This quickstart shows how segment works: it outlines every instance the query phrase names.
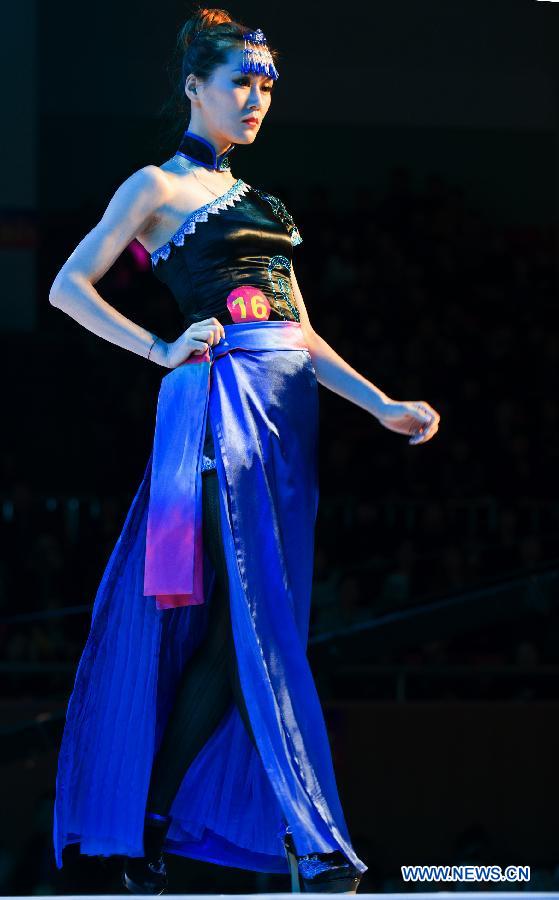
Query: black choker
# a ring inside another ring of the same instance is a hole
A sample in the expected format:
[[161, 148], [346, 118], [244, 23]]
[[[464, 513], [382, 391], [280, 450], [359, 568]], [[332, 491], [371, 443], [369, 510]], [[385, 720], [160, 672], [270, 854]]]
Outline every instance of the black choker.
[[214, 147], [205, 139], [197, 135], [193, 132], [187, 129], [184, 133], [178, 149], [176, 153], [185, 157], [209, 169], [220, 171], [226, 171], [230, 169], [228, 157], [236, 145], [232, 144], [229, 149], [220, 154], [216, 155]]

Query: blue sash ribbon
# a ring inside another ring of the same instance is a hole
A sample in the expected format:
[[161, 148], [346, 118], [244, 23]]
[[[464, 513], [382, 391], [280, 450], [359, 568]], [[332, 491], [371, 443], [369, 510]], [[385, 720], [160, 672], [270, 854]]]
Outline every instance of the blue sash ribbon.
[[188, 359], [163, 377], [158, 397], [147, 525], [144, 582], [144, 596], [155, 596], [157, 609], [204, 604], [203, 575], [202, 505], [201, 463], [208, 408], [212, 364], [220, 357], [237, 350], [272, 350], [307, 349], [300, 323], [289, 321], [267, 321], [224, 325], [225, 337], [203, 354], [191, 355]]

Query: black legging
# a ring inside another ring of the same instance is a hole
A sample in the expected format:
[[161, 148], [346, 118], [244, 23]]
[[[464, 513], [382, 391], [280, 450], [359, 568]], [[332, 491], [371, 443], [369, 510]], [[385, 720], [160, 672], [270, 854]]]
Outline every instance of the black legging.
[[203, 473], [203, 525], [204, 543], [216, 572], [216, 583], [209, 601], [207, 633], [190, 658], [182, 674], [175, 704], [172, 710], [152, 769], [147, 811], [167, 815], [187, 769], [216, 728], [232, 702], [236, 703], [252, 743], [256, 746], [239, 679], [234, 641], [231, 626], [227, 571], [222, 542], [218, 502], [219, 492], [218, 478], [215, 469]]

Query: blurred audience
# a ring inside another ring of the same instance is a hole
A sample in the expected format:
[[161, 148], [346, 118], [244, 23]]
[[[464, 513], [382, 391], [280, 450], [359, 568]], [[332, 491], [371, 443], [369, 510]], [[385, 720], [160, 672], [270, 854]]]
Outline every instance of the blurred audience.
[[[271, 187], [293, 213], [305, 243], [294, 251], [294, 265], [314, 327], [347, 361], [395, 399], [427, 399], [441, 414], [440, 432], [425, 445], [410, 446], [406, 437], [382, 428], [374, 418], [326, 390], [321, 390], [320, 492], [311, 634], [331, 631], [441, 596], [480, 586], [504, 573], [524, 571], [556, 558], [557, 505], [554, 476], [558, 454], [559, 403], [552, 390], [559, 353], [559, 338], [551, 326], [557, 280], [551, 228], [496, 225], [468, 205], [464, 190], [433, 173], [418, 190], [408, 169], [397, 167], [390, 173], [387, 192], [379, 198], [367, 187], [355, 192], [352, 209], [339, 210], [325, 187], [310, 186], [306, 200], [298, 193], [296, 199], [281, 185]], [[157, 393], [163, 370], [96, 337], [47, 302], [48, 289], [58, 268], [97, 217], [93, 208], [45, 222], [40, 263], [41, 326], [26, 355], [24, 376], [13, 380], [6, 414], [19, 424], [6, 434], [0, 454], [1, 521], [0, 616], [92, 605], [101, 575], [117, 538], [151, 450]], [[172, 340], [184, 327], [170, 292], [149, 272], [149, 256], [135, 240], [98, 284], [101, 295], [131, 318]], [[76, 663], [90, 624], [85, 613], [36, 623], [0, 623], [0, 643], [5, 661]], [[519, 650], [514, 659], [556, 660], [555, 650], [545, 653], [536, 633], [523, 635], [534, 651]], [[36, 679], [38, 690], [64, 689], [66, 674]], [[13, 365], [21, 364], [21, 346], [13, 349]], [[494, 651], [502, 656], [504, 644], [495, 637]], [[11, 693], [18, 678], [8, 678], [6, 690]], [[471, 640], [469, 662], [476, 663]]]
[[[327, 634], [440, 597], [477, 587], [508, 573], [522, 573], [557, 558], [558, 507], [555, 475], [559, 458], [559, 402], [553, 389], [559, 356], [559, 335], [553, 326], [557, 278], [552, 227], [497, 225], [469, 206], [464, 190], [433, 173], [418, 190], [408, 169], [399, 166], [390, 173], [388, 190], [379, 198], [366, 186], [355, 192], [351, 209], [338, 210], [326, 186], [310, 186], [306, 200], [269, 184], [292, 211], [305, 243], [294, 251], [294, 264], [313, 326], [348, 362], [396, 400], [428, 400], [441, 414], [440, 432], [427, 445], [415, 447], [333, 393], [321, 390], [320, 504], [317, 531], [311, 634]], [[5, 396], [4, 418], [17, 426], [6, 430], [0, 452], [0, 539], [0, 647], [6, 664], [59, 664], [59, 672], [5, 673], [4, 698], [66, 697], [88, 632], [94, 596], [151, 451], [157, 394], [162, 370], [97, 338], [47, 303], [48, 291], [58, 268], [98, 217], [98, 209], [81, 209], [77, 215], [51, 216], [44, 226], [40, 267], [40, 329], [22, 355], [21, 341], [5, 348], [4, 359], [15, 375]], [[537, 666], [557, 664], [559, 617], [534, 597], [534, 608], [516, 621], [381, 652], [371, 664], [393, 667], [404, 675], [405, 697], [460, 700], [475, 695], [524, 701], [544, 697], [558, 686], [537, 678]], [[149, 257], [135, 241], [98, 284], [101, 295], [135, 321], [171, 340], [184, 328], [173, 299], [149, 270]], [[53, 793], [47, 791], [38, 807], [25, 846], [0, 850], [0, 886], [5, 894], [74, 893], [73, 853], [61, 874], [53, 870], [51, 838]], [[455, 837], [451, 863], [496, 862], [481, 823]], [[118, 860], [79, 860], [89, 893], [118, 886]], [[426, 885], [404, 885], [399, 872], [387, 872], [371, 850], [365, 890], [414, 892]], [[530, 889], [559, 891], [559, 867], [533, 868]], [[6, 618], [32, 612], [48, 614], [43, 620], [10, 622]], [[257, 883], [260, 891], [285, 887], [263, 875]], [[500, 678], [493, 670], [512, 666], [512, 677]], [[458, 667], [467, 667], [478, 678], [461, 679]], [[52, 616], [71, 607], [84, 607], [79, 614]]]

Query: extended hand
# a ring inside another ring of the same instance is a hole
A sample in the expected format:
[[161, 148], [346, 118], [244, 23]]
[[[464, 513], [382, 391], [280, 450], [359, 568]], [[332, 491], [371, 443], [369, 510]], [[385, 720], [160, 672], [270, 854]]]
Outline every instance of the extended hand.
[[389, 430], [405, 434], [412, 434], [408, 444], [415, 444], [424, 443], [432, 438], [438, 430], [438, 424], [441, 416], [425, 401], [398, 401], [388, 400], [381, 413], [376, 416], [381, 424]]

